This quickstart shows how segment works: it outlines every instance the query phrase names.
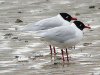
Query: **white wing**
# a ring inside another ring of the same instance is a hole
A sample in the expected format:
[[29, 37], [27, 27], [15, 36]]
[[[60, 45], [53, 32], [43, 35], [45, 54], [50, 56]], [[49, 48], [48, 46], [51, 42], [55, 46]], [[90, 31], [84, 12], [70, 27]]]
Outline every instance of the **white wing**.
[[69, 24], [68, 26], [64, 26], [56, 27], [51, 29], [45, 30], [37, 34], [41, 37], [42, 40], [45, 39], [43, 40], [48, 42], [51, 41], [55, 41], [60, 43], [64, 43], [65, 41], [71, 39], [69, 38], [74, 38], [75, 34], [75, 30], [73, 28], [73, 26], [72, 28]]

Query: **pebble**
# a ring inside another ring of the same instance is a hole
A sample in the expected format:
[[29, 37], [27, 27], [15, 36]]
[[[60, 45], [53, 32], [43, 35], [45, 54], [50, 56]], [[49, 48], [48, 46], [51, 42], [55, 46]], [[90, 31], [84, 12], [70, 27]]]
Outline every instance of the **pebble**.
[[11, 39], [18, 39], [18, 37], [14, 37]]
[[16, 61], [19, 62], [29, 62], [29, 58], [24, 56], [15, 56]]
[[91, 29], [90, 31], [95, 31]]
[[22, 20], [18, 19], [16, 19], [15, 23], [19, 23], [24, 22]]
[[87, 46], [93, 43], [83, 43], [83, 46]]
[[18, 13], [23, 13], [20, 11], [18, 11]]
[[15, 58], [19, 58], [19, 56], [15, 56]]
[[79, 13], [74, 14], [77, 16], [78, 16], [81, 14]]
[[91, 9], [96, 8], [94, 7], [96, 6], [92, 5], [88, 7]]
[[28, 42], [26, 39], [25, 42]]
[[14, 34], [10, 33], [8, 33], [3, 36], [12, 36]]
[[4, 30], [9, 30], [7, 29], [1, 29]]

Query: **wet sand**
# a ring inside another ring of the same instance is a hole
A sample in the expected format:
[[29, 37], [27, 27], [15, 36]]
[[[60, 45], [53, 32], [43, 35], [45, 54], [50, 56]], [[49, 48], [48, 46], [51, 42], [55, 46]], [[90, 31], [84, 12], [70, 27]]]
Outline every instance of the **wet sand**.
[[[98, 0], [15, 0], [17, 1], [11, 0], [0, 0], [0, 75], [100, 75], [100, 29], [100, 1]], [[92, 28], [91, 30], [84, 30], [84, 37], [82, 41], [77, 45], [75, 50], [73, 49], [69, 49], [70, 63], [65, 62], [65, 64], [62, 63], [61, 54], [60, 55], [60, 51], [57, 47], [57, 55], [55, 59], [54, 58], [51, 60], [49, 48], [47, 45], [40, 42], [35, 39], [28, 33], [22, 33], [17, 30], [18, 29], [21, 27], [23, 27], [28, 24], [31, 23], [50, 17], [57, 15], [60, 12], [67, 12], [73, 16], [75, 16], [86, 24], [90, 24]], [[18, 55], [20, 59], [16, 59], [16, 58]], [[19, 19], [22, 21], [17, 21], [15, 20]]]

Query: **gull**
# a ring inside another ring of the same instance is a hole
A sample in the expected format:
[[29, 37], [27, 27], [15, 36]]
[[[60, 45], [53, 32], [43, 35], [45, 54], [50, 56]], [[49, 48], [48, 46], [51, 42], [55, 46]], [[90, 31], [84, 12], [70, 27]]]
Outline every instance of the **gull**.
[[82, 33], [83, 29], [87, 28], [90, 29], [91, 27], [84, 25], [84, 23], [80, 21], [75, 21], [69, 25], [67, 23], [67, 26], [65, 22], [64, 25], [57, 27], [46, 30], [40, 31], [37, 32], [36, 36], [38, 36], [41, 41], [46, 42], [51, 45], [56, 47], [60, 48], [62, 53], [62, 58], [64, 62], [65, 60], [63, 50], [64, 48], [66, 51], [67, 57], [67, 61], [69, 61], [67, 48], [70, 47], [74, 46], [80, 42], [82, 40], [83, 36], [83, 31]]

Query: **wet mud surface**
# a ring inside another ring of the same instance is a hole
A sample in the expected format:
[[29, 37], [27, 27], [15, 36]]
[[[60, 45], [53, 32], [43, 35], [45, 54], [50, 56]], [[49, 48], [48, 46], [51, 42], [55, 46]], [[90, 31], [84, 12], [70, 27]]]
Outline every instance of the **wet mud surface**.
[[[98, 0], [0, 0], [0, 75], [100, 75], [100, 1]], [[72, 16], [76, 16], [78, 19], [82, 21], [86, 24], [91, 24], [89, 25], [93, 28], [90, 30], [84, 30], [84, 37], [82, 41], [77, 45], [76, 44], [76, 49], [70, 49], [68, 50], [70, 59], [70, 63], [67, 63], [67, 60], [64, 64], [62, 61], [61, 57], [61, 53], [60, 49], [57, 48], [57, 55], [52, 57], [52, 59], [51, 60], [50, 51], [48, 45], [44, 44], [37, 40], [29, 33], [22, 33], [18, 31], [18, 29], [30, 23], [33, 23], [42, 19], [43, 19], [57, 15], [57, 14], [61, 12], [66, 12], [72, 15]]]

